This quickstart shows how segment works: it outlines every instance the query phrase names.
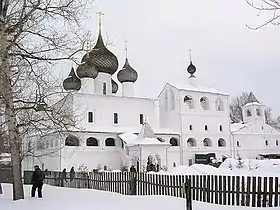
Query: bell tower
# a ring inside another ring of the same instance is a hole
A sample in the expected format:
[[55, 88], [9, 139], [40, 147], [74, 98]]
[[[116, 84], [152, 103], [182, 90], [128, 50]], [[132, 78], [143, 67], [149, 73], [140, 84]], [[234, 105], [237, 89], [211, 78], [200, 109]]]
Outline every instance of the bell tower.
[[247, 103], [243, 106], [242, 110], [243, 118], [244, 123], [248, 123], [252, 122], [261, 121], [264, 123], [265, 123], [265, 115], [264, 108], [265, 106], [260, 103], [252, 92], [249, 95]]

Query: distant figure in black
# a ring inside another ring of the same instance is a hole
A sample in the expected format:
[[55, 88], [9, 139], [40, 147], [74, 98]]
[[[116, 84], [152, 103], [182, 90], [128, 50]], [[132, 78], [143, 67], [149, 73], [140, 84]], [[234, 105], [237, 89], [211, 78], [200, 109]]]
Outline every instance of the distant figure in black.
[[66, 177], [66, 170], [65, 167], [61, 173], [61, 178], [60, 176], [61, 180], [61, 185], [59, 186], [64, 187], [65, 187], [65, 182], [67, 182]]
[[32, 187], [31, 196], [32, 198], [35, 197], [35, 193], [37, 188], [38, 188], [38, 197], [41, 198], [42, 198], [42, 191], [44, 176], [44, 172], [40, 169], [38, 165], [35, 165], [34, 168], [35, 170], [32, 175], [32, 179], [31, 181], [33, 185]]
[[73, 166], [70, 170], [70, 182], [72, 182], [75, 178], [75, 171]]
[[133, 164], [130, 168], [130, 172], [132, 172], [136, 173], [136, 170]]

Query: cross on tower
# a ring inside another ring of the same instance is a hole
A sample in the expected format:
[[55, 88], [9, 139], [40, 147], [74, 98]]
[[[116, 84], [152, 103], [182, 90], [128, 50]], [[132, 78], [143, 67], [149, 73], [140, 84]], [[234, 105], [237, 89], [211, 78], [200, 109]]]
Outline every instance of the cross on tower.
[[99, 29], [100, 32], [101, 30], [102, 18], [103, 17], [101, 16], [105, 14], [100, 11], [95, 13], [99, 14], [98, 15]]
[[191, 49], [187, 50], [189, 51], [190, 61], [192, 61], [192, 50]]
[[125, 40], [125, 53], [126, 59], [128, 56], [128, 42], [129, 41]]

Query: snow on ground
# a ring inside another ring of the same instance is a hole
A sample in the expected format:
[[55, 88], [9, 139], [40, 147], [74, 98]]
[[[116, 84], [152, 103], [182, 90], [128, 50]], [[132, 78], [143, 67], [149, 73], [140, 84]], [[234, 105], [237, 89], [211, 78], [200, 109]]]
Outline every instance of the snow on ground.
[[[238, 160], [232, 158], [228, 158], [223, 162], [219, 168], [214, 167], [209, 165], [199, 164], [194, 164], [190, 166], [178, 166], [173, 168], [169, 170], [168, 174], [193, 175], [199, 175], [203, 174], [208, 175], [221, 175], [244, 176], [256, 176], [275, 177], [280, 175], [280, 160], [266, 160], [246, 159], [242, 160], [243, 164], [243, 168], [237, 168]], [[232, 167], [230, 170], [230, 164]]]
[[[39, 198], [31, 199], [29, 196], [30, 190], [30, 186], [25, 186], [25, 191], [26, 199], [14, 202], [12, 200], [12, 189], [11, 185], [5, 184], [3, 185], [4, 191], [4, 195], [0, 196], [0, 208], [4, 210], [28, 210], [32, 209], [49, 210], [60, 210], [64, 209], [71, 210], [75, 210], [79, 209], [88, 210], [96, 209], [101, 210], [114, 210], [118, 209], [127, 210], [172, 210], [170, 209], [182, 210], [186, 209], [184, 199], [165, 196], [126, 196], [114, 193], [99, 191], [88, 189], [75, 189], [54, 187], [45, 185], [43, 189], [43, 199], [37, 199]], [[255, 208], [237, 207], [222, 206], [198, 202], [193, 202], [193, 210], [221, 210], [254, 209], [267, 210], [272, 208]], [[273, 208], [274, 209], [280, 210], [280, 208]]]

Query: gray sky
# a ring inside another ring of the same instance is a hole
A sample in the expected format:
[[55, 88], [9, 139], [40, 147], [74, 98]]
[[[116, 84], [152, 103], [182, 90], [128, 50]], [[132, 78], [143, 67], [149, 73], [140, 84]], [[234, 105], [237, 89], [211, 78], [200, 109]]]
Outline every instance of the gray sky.
[[97, 31], [97, 16], [95, 12], [100, 9], [104, 14], [103, 19], [103, 34], [109, 36], [114, 45], [108, 48], [118, 56], [120, 69], [124, 62], [124, 56], [125, 40], [128, 40], [128, 56], [131, 64], [138, 72], [139, 78], [136, 84], [136, 95], [148, 97], [156, 97], [167, 81], [182, 82], [187, 78], [186, 68], [189, 63], [189, 56], [188, 49], [191, 48], [193, 52], [193, 61], [197, 68], [197, 78], [233, 96], [237, 95], [244, 91], [253, 91], [260, 101], [272, 108], [274, 115], [280, 115], [280, 100], [275, 96], [280, 88], [279, 78], [280, 54], [280, 27], [268, 26], [257, 31], [249, 30], [245, 24], [253, 25], [263, 22], [268, 16], [264, 14], [258, 17], [257, 12], [248, 6], [244, 0], [175, 0], [171, 1], [159, 0], [96, 0], [94, 6], [96, 11], [92, 11], [92, 16], [88, 26], [95, 35]]

